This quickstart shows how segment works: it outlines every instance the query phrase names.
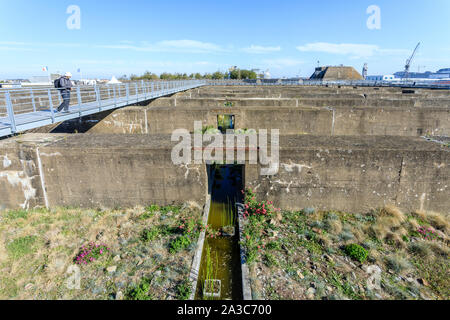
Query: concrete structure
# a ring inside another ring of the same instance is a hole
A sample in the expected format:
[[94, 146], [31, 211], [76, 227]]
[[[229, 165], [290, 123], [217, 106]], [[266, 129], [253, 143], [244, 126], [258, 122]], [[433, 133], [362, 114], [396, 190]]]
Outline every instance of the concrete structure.
[[[245, 165], [245, 184], [254, 188], [260, 197], [274, 200], [278, 207], [296, 210], [308, 207], [364, 213], [371, 209], [393, 204], [408, 211], [422, 209], [449, 212], [450, 140], [440, 136], [450, 136], [450, 92], [443, 90], [406, 90], [399, 88], [321, 87], [203, 87], [176, 94], [172, 97], [158, 99], [145, 106], [135, 106], [90, 116], [95, 125], [85, 134], [29, 134], [0, 141], [0, 208], [12, 208], [42, 206], [122, 207], [154, 203], [164, 205], [189, 201], [204, 202], [208, 191], [208, 180], [206, 164], [172, 165], [171, 152], [175, 143], [170, 140], [173, 129], [185, 128], [192, 132], [194, 121], [201, 121], [205, 125], [217, 126], [218, 115], [230, 114], [235, 116], [236, 128], [280, 129], [280, 170], [276, 176], [260, 176], [261, 165]], [[428, 133], [433, 138], [429, 141], [420, 137]]]
[[[168, 135], [67, 135], [31, 134], [0, 142], [0, 191], [0, 203], [3, 208], [31, 207], [38, 206], [124, 207], [153, 203], [164, 205], [189, 201], [203, 202], [208, 191], [208, 181], [206, 165], [174, 165], [171, 160], [171, 151], [175, 144]], [[394, 204], [407, 210], [424, 209], [448, 212], [450, 205], [449, 189], [450, 171], [450, 151], [448, 147], [418, 138], [394, 137], [336, 137], [331, 140], [323, 136], [282, 136], [280, 140], [280, 170], [276, 176], [260, 176], [260, 165], [245, 165], [245, 182], [247, 186], [252, 186], [260, 196], [274, 200], [279, 207], [295, 210], [313, 206], [322, 209], [362, 212], [388, 204]]]
[[180, 127], [193, 131], [194, 121], [202, 121], [205, 126], [217, 126], [217, 116], [230, 113], [235, 116], [236, 128], [271, 129], [280, 129], [281, 134], [306, 134], [331, 136], [342, 135], [391, 135], [395, 136], [450, 135], [450, 95], [448, 91], [433, 91], [425, 90], [414, 92], [391, 88], [343, 89], [310, 87], [244, 88], [235, 89], [220, 87], [209, 87], [178, 94], [170, 98], [161, 98], [154, 101], [147, 107], [130, 107], [119, 110], [105, 117], [88, 132], [91, 133], [127, 133], [150, 134], [158, 133], [169, 134]]
[[207, 190], [206, 166], [195, 165], [189, 166], [174, 166], [170, 159], [172, 149], [169, 136], [145, 135], [76, 135], [31, 134], [20, 137], [0, 141], [0, 208], [28, 208], [36, 206], [121, 207], [144, 205], [151, 203], [166, 205], [191, 200], [203, 204]]

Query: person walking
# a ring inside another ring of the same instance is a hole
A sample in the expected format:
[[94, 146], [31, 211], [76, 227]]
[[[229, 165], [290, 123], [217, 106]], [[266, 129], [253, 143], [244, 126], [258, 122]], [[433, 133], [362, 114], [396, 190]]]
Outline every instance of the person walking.
[[65, 113], [69, 112], [69, 108], [71, 95], [72, 83], [69, 79], [73, 76], [70, 72], [66, 72], [64, 76], [60, 78], [59, 77], [59, 82], [57, 87], [62, 97], [63, 101], [59, 107], [58, 107], [57, 111], [60, 112], [64, 109]]

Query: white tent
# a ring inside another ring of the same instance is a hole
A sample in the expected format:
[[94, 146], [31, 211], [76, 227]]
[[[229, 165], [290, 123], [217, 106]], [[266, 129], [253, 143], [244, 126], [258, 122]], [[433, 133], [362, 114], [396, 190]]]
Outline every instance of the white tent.
[[106, 84], [120, 84], [121, 82], [117, 80], [117, 79], [114, 75], [109, 82]]

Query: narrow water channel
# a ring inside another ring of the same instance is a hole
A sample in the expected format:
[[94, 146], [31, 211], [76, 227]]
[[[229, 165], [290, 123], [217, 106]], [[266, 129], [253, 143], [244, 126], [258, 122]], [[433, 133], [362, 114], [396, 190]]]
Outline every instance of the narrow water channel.
[[242, 300], [242, 280], [239, 249], [239, 238], [236, 215], [236, 208], [235, 203], [241, 201], [242, 197], [241, 191], [243, 188], [243, 166], [237, 165], [215, 165], [209, 166], [210, 174], [210, 178], [213, 179], [211, 194], [211, 204], [209, 216], [208, 225], [211, 230], [210, 234], [214, 234], [213, 238], [207, 235], [204, 245], [196, 293], [196, 300], [212, 299], [223, 300]]

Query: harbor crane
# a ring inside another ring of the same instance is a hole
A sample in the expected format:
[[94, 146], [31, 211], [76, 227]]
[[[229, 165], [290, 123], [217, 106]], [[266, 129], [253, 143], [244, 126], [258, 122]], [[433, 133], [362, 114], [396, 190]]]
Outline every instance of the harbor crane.
[[421, 43], [419, 42], [415, 48], [411, 56], [406, 62], [404, 74], [404, 79], [407, 79], [409, 76], [410, 67], [413, 60], [419, 47]]

